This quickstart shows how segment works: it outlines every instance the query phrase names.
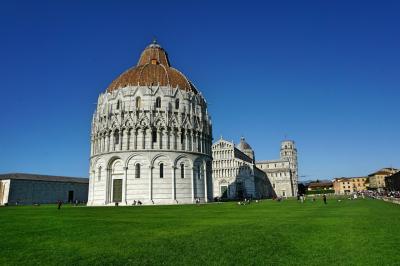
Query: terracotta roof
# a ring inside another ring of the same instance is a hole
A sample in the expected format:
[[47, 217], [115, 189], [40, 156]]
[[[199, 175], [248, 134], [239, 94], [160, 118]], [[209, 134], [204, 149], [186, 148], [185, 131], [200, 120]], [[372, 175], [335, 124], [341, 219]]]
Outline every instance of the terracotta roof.
[[339, 178], [334, 178], [335, 183], [336, 182], [351, 181], [352, 178], [350, 177], [337, 177]]
[[367, 176], [371, 177], [377, 175], [391, 175], [391, 172], [389, 171], [378, 171], [374, 173], [373, 173]]
[[19, 173], [9, 173], [5, 174], [0, 174], [0, 180], [8, 179], [19, 180], [27, 180], [38, 181], [57, 182], [78, 183], [82, 183], [86, 184], [89, 182], [88, 178], [69, 177], [61, 176], [54, 176], [37, 174]]
[[144, 49], [141, 55], [137, 65], [129, 69], [123, 73], [108, 86], [108, 92], [128, 86], [135, 86], [139, 85], [144, 86], [170, 86], [174, 88], [178, 87], [183, 90], [197, 93], [195, 86], [178, 70], [172, 67], [171, 66], [169, 61], [167, 52], [158, 44], [155, 41]]
[[312, 182], [307, 186], [311, 188], [324, 187], [329, 187], [333, 186], [333, 183], [331, 182]]

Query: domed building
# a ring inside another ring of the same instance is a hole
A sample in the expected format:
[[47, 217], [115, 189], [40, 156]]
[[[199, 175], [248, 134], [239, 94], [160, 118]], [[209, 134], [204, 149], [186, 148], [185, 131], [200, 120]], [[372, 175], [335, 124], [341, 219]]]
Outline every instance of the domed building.
[[197, 198], [204, 203], [212, 199], [211, 156], [212, 132], [211, 119], [207, 111], [207, 104], [201, 93], [185, 75], [171, 66], [167, 52], [155, 41], [144, 49], [136, 66], [129, 69], [116, 78], [98, 98], [97, 107], [93, 116], [91, 134], [90, 180], [89, 185], [88, 205], [131, 205], [139, 201], [144, 204], [170, 204], [193, 203]]
[[255, 159], [254, 152], [250, 145], [247, 143], [244, 137], [241, 137], [239, 144], [238, 143], [237, 148], [241, 151], [251, 159], [252, 163], [254, 163]]

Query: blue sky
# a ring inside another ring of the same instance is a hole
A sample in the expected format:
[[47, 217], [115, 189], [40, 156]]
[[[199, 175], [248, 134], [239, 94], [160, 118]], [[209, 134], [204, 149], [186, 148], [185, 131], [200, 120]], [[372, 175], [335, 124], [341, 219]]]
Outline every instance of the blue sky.
[[279, 156], [279, 143], [286, 135], [297, 142], [299, 157], [299, 169], [302, 179], [365, 175], [380, 168], [389, 166], [400, 167], [400, 114], [398, 104], [400, 93], [400, 2], [393, 1], [220, 1], [86, 1], [0, 1], [0, 69], [2, 102], [0, 109], [0, 172], [25, 172], [77, 176], [87, 176], [89, 155], [90, 123], [98, 95], [123, 71], [136, 64], [141, 51], [156, 36], [160, 44], [168, 51], [172, 65], [186, 74], [206, 96], [213, 121], [213, 134], [216, 141], [222, 134], [226, 139], [238, 142], [242, 134], [254, 148], [257, 160], [274, 159]]

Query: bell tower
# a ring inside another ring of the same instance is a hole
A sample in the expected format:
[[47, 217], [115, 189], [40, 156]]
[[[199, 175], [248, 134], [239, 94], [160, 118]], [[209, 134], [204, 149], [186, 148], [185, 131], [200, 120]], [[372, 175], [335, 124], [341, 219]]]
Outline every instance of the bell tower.
[[291, 181], [294, 194], [295, 195], [297, 195], [298, 174], [297, 150], [295, 144], [295, 142], [291, 140], [285, 140], [281, 142], [280, 156], [281, 160], [289, 161], [291, 176]]

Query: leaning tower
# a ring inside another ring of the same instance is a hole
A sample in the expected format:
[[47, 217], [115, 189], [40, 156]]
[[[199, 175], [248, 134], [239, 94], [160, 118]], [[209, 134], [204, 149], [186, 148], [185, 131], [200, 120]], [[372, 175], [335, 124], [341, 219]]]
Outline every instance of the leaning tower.
[[293, 191], [293, 195], [297, 195], [298, 185], [298, 171], [297, 154], [297, 150], [295, 146], [295, 142], [291, 140], [285, 140], [281, 142], [280, 156], [281, 160], [284, 160], [289, 161], [290, 165], [291, 179], [292, 187]]

